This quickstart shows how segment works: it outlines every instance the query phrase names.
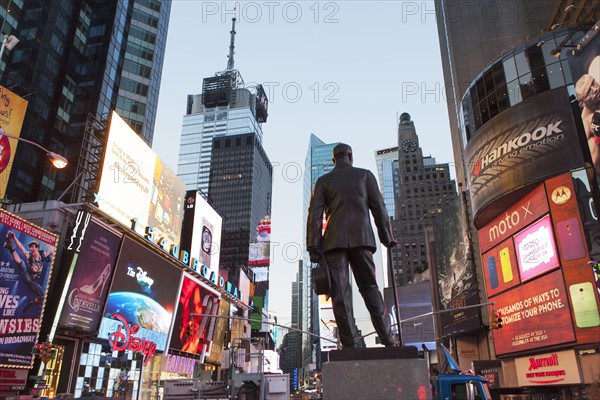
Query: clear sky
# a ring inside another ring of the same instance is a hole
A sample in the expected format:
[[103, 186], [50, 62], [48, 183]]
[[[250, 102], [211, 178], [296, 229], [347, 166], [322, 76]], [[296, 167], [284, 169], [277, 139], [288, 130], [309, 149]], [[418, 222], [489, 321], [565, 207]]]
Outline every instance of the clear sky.
[[[433, 1], [347, 1], [327, 2], [305, 1], [257, 1], [253, 2], [237, 2], [236, 18], [235, 65], [246, 83], [263, 83], [270, 101], [268, 122], [263, 125], [265, 149], [273, 165], [272, 241], [279, 244], [273, 247], [270, 274], [270, 310], [277, 313], [280, 323], [289, 323], [291, 319], [291, 284], [298, 270], [299, 248], [305, 236], [303, 231], [302, 176], [309, 138], [311, 132], [326, 142], [345, 142], [353, 146], [355, 166], [370, 169], [376, 175], [375, 150], [397, 146], [397, 116], [407, 111], [414, 121], [424, 155], [432, 155], [440, 162], [453, 162], [445, 93]], [[182, 121], [186, 106], [187, 94], [201, 94], [202, 79], [226, 68], [234, 2], [187, 0], [173, 0], [155, 130], [153, 149], [176, 171]], [[365, 332], [372, 332], [367, 313], [359, 299], [355, 304], [357, 320]]]

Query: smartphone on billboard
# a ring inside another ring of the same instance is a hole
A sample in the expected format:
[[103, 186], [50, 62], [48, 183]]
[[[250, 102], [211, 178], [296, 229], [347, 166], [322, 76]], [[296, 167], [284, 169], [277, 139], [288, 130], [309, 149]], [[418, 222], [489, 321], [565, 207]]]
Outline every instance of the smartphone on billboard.
[[494, 256], [490, 256], [487, 260], [487, 264], [488, 272], [490, 283], [490, 287], [493, 289], [497, 288], [499, 285], [496, 267], [496, 260]]
[[513, 280], [513, 275], [512, 268], [509, 251], [508, 247], [505, 247], [500, 250], [500, 260], [503, 279], [504, 283], [507, 283]]
[[204, 265], [211, 266], [212, 251], [213, 231], [213, 226], [207, 219], [203, 218], [202, 219], [201, 245], [200, 252], [200, 260]]
[[584, 240], [581, 234], [580, 226], [577, 218], [571, 218], [557, 223], [557, 232], [559, 247], [563, 260], [573, 260], [582, 258], [586, 256], [586, 251], [584, 245]]
[[583, 282], [578, 284], [574, 284], [569, 287], [570, 291], [571, 299], [576, 325], [580, 328], [595, 327], [600, 325], [600, 317], [595, 297], [595, 291], [591, 282]]

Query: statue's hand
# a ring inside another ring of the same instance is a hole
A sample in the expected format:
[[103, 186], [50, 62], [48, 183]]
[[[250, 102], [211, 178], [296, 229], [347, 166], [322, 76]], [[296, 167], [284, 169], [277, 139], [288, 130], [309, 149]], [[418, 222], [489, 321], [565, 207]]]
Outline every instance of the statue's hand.
[[394, 239], [393, 239], [385, 245], [387, 248], [391, 248], [396, 246], [399, 243]]
[[321, 251], [318, 249], [309, 249], [310, 261], [313, 263], [319, 263], [323, 255]]

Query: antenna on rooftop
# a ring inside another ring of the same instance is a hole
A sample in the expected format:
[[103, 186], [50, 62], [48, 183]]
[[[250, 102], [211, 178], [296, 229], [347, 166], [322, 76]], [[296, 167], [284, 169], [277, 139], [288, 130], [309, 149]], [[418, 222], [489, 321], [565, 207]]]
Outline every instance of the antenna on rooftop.
[[230, 42], [229, 53], [228, 57], [227, 70], [233, 70], [234, 68], [234, 51], [235, 33], [236, 35], [235, 27], [236, 17], [232, 18], [232, 28], [230, 32], [231, 36]]

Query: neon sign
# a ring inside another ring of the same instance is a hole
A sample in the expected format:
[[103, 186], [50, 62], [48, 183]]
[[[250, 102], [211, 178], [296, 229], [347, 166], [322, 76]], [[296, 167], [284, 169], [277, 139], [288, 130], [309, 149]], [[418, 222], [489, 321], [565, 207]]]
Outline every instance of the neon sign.
[[140, 324], [129, 324], [125, 318], [119, 314], [113, 314], [112, 318], [122, 323], [118, 326], [117, 331], [109, 335], [109, 343], [113, 351], [127, 351], [127, 350], [143, 354], [145, 357], [144, 366], [148, 363], [149, 358], [155, 354], [156, 350], [156, 343], [145, 339], [133, 336], [139, 332], [140, 328]]

